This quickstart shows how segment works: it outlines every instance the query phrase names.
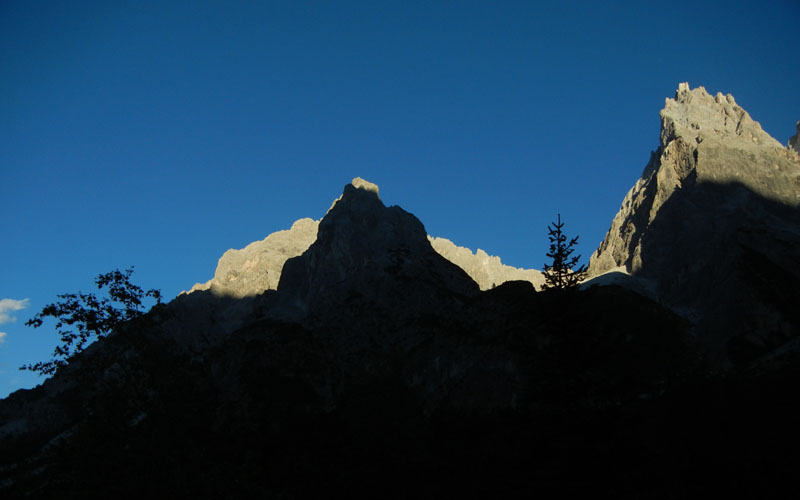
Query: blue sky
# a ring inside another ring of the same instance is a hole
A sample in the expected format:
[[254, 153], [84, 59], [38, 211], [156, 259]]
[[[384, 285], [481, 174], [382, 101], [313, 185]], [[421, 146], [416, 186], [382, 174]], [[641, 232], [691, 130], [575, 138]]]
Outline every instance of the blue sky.
[[61, 2], [5, 0], [0, 7], [0, 297], [0, 377], [0, 396], [42, 382], [36, 375], [16, 370], [21, 364], [47, 359], [58, 340], [53, 330], [25, 328], [24, 322], [60, 293], [91, 290], [95, 275], [135, 264], [134, 283], [161, 289], [168, 298], [211, 276], [222, 252], [262, 238], [302, 217], [320, 218], [348, 181], [357, 175], [379, 184], [384, 203], [400, 205], [420, 218], [430, 233], [499, 256], [510, 265], [542, 268], [547, 248], [546, 227], [560, 211], [569, 235], [579, 235], [585, 262], [599, 243], [624, 197], [658, 144], [659, 111], [681, 81], [730, 94], [775, 138], [786, 144], [800, 115], [800, 67], [798, 60], [799, 1], [684, 2], [511, 2], [495, 1], [231, 2]]

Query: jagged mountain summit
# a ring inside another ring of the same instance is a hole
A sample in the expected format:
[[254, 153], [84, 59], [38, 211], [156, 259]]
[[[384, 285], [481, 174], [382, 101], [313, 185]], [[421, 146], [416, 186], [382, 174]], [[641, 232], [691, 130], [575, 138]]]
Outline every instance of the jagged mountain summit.
[[[216, 294], [242, 298], [260, 294], [267, 290], [276, 290], [285, 263], [288, 259], [302, 255], [316, 239], [320, 221], [309, 218], [296, 220], [290, 229], [272, 233], [263, 240], [254, 242], [239, 250], [233, 249], [227, 251], [220, 259], [213, 278], [207, 282], [195, 284], [188, 293], [200, 290], [210, 290]], [[455, 245], [449, 239], [427, 236], [435, 251], [466, 271], [483, 291], [508, 281], [521, 280], [530, 282], [538, 289], [544, 281], [542, 273], [534, 269], [517, 268], [502, 264], [500, 257], [489, 255], [480, 248], [474, 253], [468, 248]], [[350, 185], [373, 192], [379, 198], [379, 186], [360, 178], [355, 178]], [[335, 206], [340, 199], [335, 200], [331, 208]]]
[[348, 297], [352, 300], [367, 298], [373, 303], [372, 314], [385, 315], [426, 310], [432, 307], [442, 307], [442, 301], [452, 296], [474, 297], [480, 289], [466, 272], [437, 253], [429, 242], [423, 225], [417, 218], [397, 206], [386, 207], [379, 198], [377, 186], [357, 178], [345, 187], [342, 195], [334, 204], [320, 223], [316, 240], [302, 255], [286, 260], [277, 290], [285, 297], [291, 297], [292, 306], [297, 307], [301, 315], [295, 319], [302, 319], [313, 313], [321, 317], [321, 321], [331, 321], [330, 315], [340, 308], [334, 297]]
[[795, 312], [800, 256], [800, 165], [797, 154], [768, 135], [729, 94], [712, 96], [702, 87], [692, 89], [682, 82], [673, 100], [668, 98], [661, 114], [661, 140], [640, 178], [626, 196], [603, 242], [590, 259], [589, 276], [597, 276], [610, 271], [623, 271], [649, 283], [659, 299], [694, 322], [697, 333], [721, 360], [750, 361], [791, 340], [800, 328]]

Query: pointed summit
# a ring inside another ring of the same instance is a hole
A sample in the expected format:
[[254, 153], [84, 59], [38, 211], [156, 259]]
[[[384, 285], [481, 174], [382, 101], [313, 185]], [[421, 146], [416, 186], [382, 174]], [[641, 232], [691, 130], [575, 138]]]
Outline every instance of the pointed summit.
[[[676, 195], [682, 198], [696, 184], [735, 185], [747, 192], [789, 206], [800, 206], [800, 168], [796, 159], [788, 155], [784, 147], [762, 130], [758, 122], [752, 120], [747, 112], [736, 104], [733, 96], [719, 93], [714, 98], [702, 87], [690, 90], [687, 83], [681, 83], [674, 99], [666, 99], [665, 108], [660, 112], [661, 122], [660, 145], [651, 157], [641, 177], [626, 195], [606, 237], [592, 257], [589, 269], [590, 275], [595, 276], [616, 268], [624, 268], [628, 273], [639, 272], [643, 266], [641, 251], [642, 238], [664, 204]], [[718, 209], [723, 210], [733, 200], [721, 201]]]
[[368, 191], [373, 192], [379, 197], [379, 189], [377, 185], [363, 179], [359, 177], [355, 177], [349, 185], [356, 188]]
[[438, 291], [468, 296], [478, 293], [478, 286], [463, 270], [440, 255], [432, 248], [423, 225], [416, 217], [397, 206], [386, 207], [379, 198], [377, 186], [357, 177], [351, 184], [346, 185], [342, 195], [319, 224], [317, 239], [304, 254], [286, 262], [278, 287], [280, 294], [294, 296], [296, 305], [303, 311], [335, 310], [335, 305], [348, 297], [362, 297], [373, 306], [382, 310], [419, 310], [437, 306], [436, 296]]
[[797, 156], [767, 134], [729, 94], [712, 96], [702, 87], [692, 89], [682, 82], [674, 99], [667, 99], [661, 117], [660, 143], [639, 179], [627, 194], [606, 236], [591, 258], [588, 275], [595, 276], [611, 271], [625, 271], [653, 285], [659, 299], [695, 323], [698, 335], [722, 358], [746, 360], [781, 343], [787, 328], [800, 330], [800, 324], [790, 327], [792, 315], [775, 307], [774, 294], [794, 295], [800, 251], [800, 166]]
[[666, 147], [669, 142], [678, 138], [698, 144], [706, 140], [715, 140], [738, 141], [742, 147], [757, 146], [782, 147], [780, 143], [763, 131], [759, 123], [753, 120], [747, 112], [737, 104], [733, 96], [729, 94], [725, 95], [719, 92], [713, 97], [701, 86], [691, 90], [688, 83], [680, 83], [674, 99], [666, 98], [664, 108], [660, 113], [662, 123], [661, 146]]

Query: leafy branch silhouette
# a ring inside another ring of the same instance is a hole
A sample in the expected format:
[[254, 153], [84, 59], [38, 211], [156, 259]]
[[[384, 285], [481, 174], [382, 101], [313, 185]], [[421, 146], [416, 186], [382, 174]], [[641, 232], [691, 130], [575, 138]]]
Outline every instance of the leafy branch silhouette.
[[51, 318], [57, 320], [55, 328], [62, 342], [54, 348], [53, 359], [21, 366], [19, 370], [26, 370], [38, 372], [43, 375], [50, 375], [67, 364], [91, 342], [106, 336], [119, 325], [144, 314], [143, 305], [146, 298], [153, 298], [157, 304], [161, 304], [162, 293], [156, 289], [145, 290], [129, 281], [135, 268], [131, 267], [123, 271], [116, 270], [96, 276], [95, 283], [100, 290], [107, 288], [107, 296], [99, 297], [92, 293], [72, 293], [57, 295], [59, 301], [47, 305], [24, 325], [35, 328], [41, 327], [46, 319]]

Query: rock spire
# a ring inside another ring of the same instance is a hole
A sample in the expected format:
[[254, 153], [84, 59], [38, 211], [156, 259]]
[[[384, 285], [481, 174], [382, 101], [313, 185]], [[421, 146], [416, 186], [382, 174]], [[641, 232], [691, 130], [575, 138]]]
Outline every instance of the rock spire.
[[702, 87], [692, 89], [682, 82], [673, 100], [668, 98], [661, 114], [660, 146], [651, 156], [642, 176], [629, 191], [605, 238], [591, 258], [588, 275], [595, 276], [611, 271], [624, 271], [650, 282], [661, 300], [694, 321], [698, 332], [721, 357], [744, 358], [757, 354], [755, 345], [780, 343], [788, 320], [783, 311], [777, 311], [770, 295], [795, 290], [800, 257], [800, 163], [797, 156], [767, 134], [729, 94], [712, 96]]
[[376, 185], [356, 179], [345, 187], [343, 194], [320, 222], [316, 241], [302, 255], [288, 260], [284, 266], [278, 288], [281, 295], [294, 297], [294, 306], [304, 313], [311, 310], [323, 315], [346, 297], [367, 298], [371, 305], [385, 312], [397, 309], [405, 313], [439, 306], [438, 293], [471, 296], [478, 292], [478, 286], [463, 270], [440, 255], [430, 245], [423, 225], [418, 219], [398, 206], [386, 207], [379, 198]]

